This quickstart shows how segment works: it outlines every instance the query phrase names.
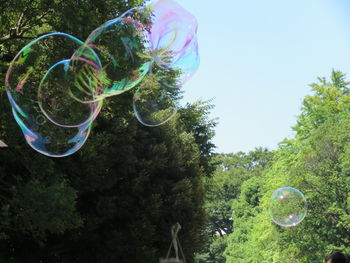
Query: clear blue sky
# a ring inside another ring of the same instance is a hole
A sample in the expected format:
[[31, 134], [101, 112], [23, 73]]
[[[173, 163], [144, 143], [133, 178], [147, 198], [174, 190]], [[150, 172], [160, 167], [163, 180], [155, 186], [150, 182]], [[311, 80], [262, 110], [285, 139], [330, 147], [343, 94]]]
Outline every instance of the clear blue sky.
[[350, 0], [223, 0], [219, 1], [207, 0], [176, 0], [197, 17], [199, 24], [199, 39], [201, 62], [198, 72], [185, 86], [185, 101], [193, 102], [198, 99], [206, 100], [214, 98], [215, 108], [212, 112], [212, 117], [220, 117], [214, 142], [217, 146], [217, 152], [226, 152], [249, 151], [259, 146], [275, 149], [280, 141], [293, 135], [291, 127], [296, 123], [296, 117], [299, 113], [303, 97], [310, 93], [309, 84], [315, 81], [317, 76], [329, 76], [332, 68], [349, 73], [350, 69]]

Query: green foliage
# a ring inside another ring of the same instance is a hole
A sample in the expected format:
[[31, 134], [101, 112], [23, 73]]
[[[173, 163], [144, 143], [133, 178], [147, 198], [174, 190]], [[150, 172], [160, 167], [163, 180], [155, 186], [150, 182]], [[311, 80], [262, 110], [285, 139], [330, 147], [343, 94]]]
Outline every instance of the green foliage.
[[350, 83], [345, 81], [345, 75], [338, 71], [332, 70], [331, 81], [330, 83], [324, 78], [318, 78], [319, 83], [314, 83], [310, 85], [314, 94], [309, 96], [306, 96], [302, 104], [301, 113], [298, 117], [297, 124], [294, 129], [297, 133], [297, 138], [303, 140], [309, 136], [312, 131], [329, 118], [345, 110], [348, 110], [350, 101], [349, 94], [349, 90], [348, 86]]
[[[209, 238], [205, 249], [202, 253], [197, 255], [197, 262], [225, 262], [224, 252], [227, 245], [227, 236], [232, 232], [235, 227], [232, 220], [232, 213], [239, 213], [247, 210], [234, 209], [235, 200], [242, 194], [241, 191], [247, 189], [242, 186], [252, 179], [259, 178], [272, 160], [272, 153], [264, 149], [259, 148], [247, 154], [241, 152], [234, 154], [223, 154], [217, 155], [214, 161], [218, 166], [212, 178], [207, 179], [206, 185], [207, 191], [205, 208], [208, 216], [208, 221], [206, 233]], [[258, 202], [258, 197], [255, 193], [259, 187], [254, 184], [244, 196], [248, 199], [247, 202]]]
[[[283, 141], [275, 154], [275, 159], [272, 165], [262, 177], [249, 179], [242, 185], [241, 195], [233, 204], [233, 211], [234, 231], [229, 237], [226, 252], [227, 262], [243, 263], [264, 262], [321, 262], [326, 254], [335, 249], [340, 249], [349, 254], [350, 218], [350, 213], [348, 200], [350, 191], [349, 170], [349, 132], [350, 118], [349, 83], [345, 81], [345, 76], [340, 72], [332, 71], [331, 82], [319, 77], [319, 83], [311, 84], [314, 94], [306, 97], [303, 103], [302, 112], [294, 128], [296, 132], [295, 138]], [[308, 213], [304, 221], [296, 227], [284, 228], [276, 225], [271, 221], [267, 212], [270, 202], [270, 197], [275, 190], [284, 186], [295, 187], [303, 192], [308, 202]]]
[[17, 226], [18, 230], [26, 234], [32, 235], [34, 237], [42, 240], [46, 240], [46, 234], [49, 233], [61, 234], [67, 230], [76, 228], [82, 225], [82, 220], [76, 213], [76, 191], [71, 187], [69, 187], [65, 181], [59, 178], [49, 178], [48, 182], [43, 183], [35, 179], [28, 182], [23, 186], [18, 188], [18, 193], [16, 193], [13, 200], [10, 204], [12, 208], [14, 220], [13, 224]]

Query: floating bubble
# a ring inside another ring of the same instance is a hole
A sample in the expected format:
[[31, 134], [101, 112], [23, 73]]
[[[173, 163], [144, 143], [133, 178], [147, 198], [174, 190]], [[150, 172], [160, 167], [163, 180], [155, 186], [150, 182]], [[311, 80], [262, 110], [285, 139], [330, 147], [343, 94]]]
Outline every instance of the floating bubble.
[[150, 64], [145, 53], [145, 47], [147, 44], [147, 31], [143, 24], [138, 20], [134, 19], [131, 15], [136, 16], [138, 9], [133, 9], [122, 16], [107, 22], [93, 31], [86, 40], [84, 45], [79, 48], [75, 53], [73, 57], [81, 58], [96, 62], [94, 57], [91, 57], [91, 48], [95, 51], [102, 65], [101, 71], [97, 79], [103, 84], [104, 88], [103, 92], [96, 92], [93, 88], [91, 91], [95, 94], [91, 94], [95, 97], [94, 101], [103, 99], [111, 96], [118, 95], [131, 89], [139, 84], [149, 71]]
[[[144, 125], [152, 127], [163, 124], [175, 116], [177, 109], [174, 101], [174, 90], [180, 88], [194, 73], [197, 69], [199, 64], [198, 46], [197, 39], [197, 22], [195, 18], [178, 4], [169, 0], [162, 0], [150, 5], [146, 11], [153, 13], [151, 16], [152, 21], [148, 36], [149, 51], [152, 59], [152, 65], [148, 73], [156, 76], [152, 83], [158, 82], [152, 86], [143, 86], [138, 89], [135, 94], [133, 104], [134, 113], [139, 121]], [[171, 72], [176, 75], [177, 80], [174, 84], [167, 80], [175, 78], [164, 77], [163, 71]], [[153, 70], [155, 68], [159, 69]]]
[[[50, 122], [48, 122], [44, 125], [37, 125], [32, 119], [31, 115], [22, 115], [23, 112], [13, 107], [12, 112], [15, 119], [21, 129], [26, 141], [32, 148], [40, 153], [50, 157], [63, 157], [68, 156], [76, 152], [83, 146], [89, 135], [91, 130], [91, 123], [86, 124], [83, 126], [75, 128], [65, 128], [57, 126]], [[9, 98], [12, 95], [8, 94]]]
[[153, 60], [159, 66], [179, 71], [180, 75], [178, 78], [179, 85], [183, 85], [187, 80], [191, 78], [198, 68], [199, 64], [199, 59], [197, 35], [198, 24], [195, 17], [177, 3], [170, 0], [161, 0], [150, 6], [152, 13], [152, 25], [150, 30], [149, 39]]
[[276, 190], [273, 194], [270, 201], [269, 208], [269, 213], [272, 221], [281, 226], [285, 227], [289, 227], [298, 225], [305, 218], [307, 211], [307, 203], [305, 198], [302, 192], [297, 189], [290, 187], [284, 187]]
[[85, 122], [70, 128], [58, 126], [40, 107], [40, 101], [46, 96], [45, 100], [51, 100], [51, 105], [50, 114], [56, 110], [55, 114], [61, 117], [62, 122], [67, 123], [73, 123], [77, 121], [75, 118], [79, 116], [79, 121], [89, 119], [92, 114], [99, 111], [101, 105], [91, 104], [81, 104], [71, 108], [73, 104], [78, 103], [72, 98], [64, 95], [53, 86], [40, 93], [39, 88], [40, 83], [47, 72], [54, 65], [71, 57], [75, 50], [81, 46], [83, 42], [73, 36], [63, 33], [50, 33], [42, 36], [34, 40], [25, 46], [15, 57], [11, 63], [8, 70], [5, 81], [8, 96], [14, 117], [21, 129], [28, 144], [37, 151], [45, 155], [53, 157], [61, 157], [69, 155], [80, 149], [86, 140], [90, 132], [91, 126], [91, 121]]
[[105, 98], [121, 94], [138, 86], [134, 96], [133, 107], [137, 119], [143, 124], [150, 127], [159, 126], [175, 116], [177, 110], [176, 103], [180, 93], [179, 89], [197, 70], [199, 62], [196, 19], [178, 4], [170, 0], [161, 0], [156, 3], [145, 7], [132, 8], [119, 17], [108, 21], [93, 31], [84, 42], [68, 34], [58, 32], [44, 35], [34, 40], [21, 49], [9, 66], [5, 81], [8, 96], [14, 117], [21, 129], [28, 144], [40, 153], [53, 157], [67, 156], [75, 152], [84, 144], [90, 133], [92, 121], [98, 116]]
[[[98, 65], [85, 61], [80, 61], [81, 63], [74, 62], [70, 59], [66, 59], [55, 64], [46, 72], [41, 81], [38, 90], [38, 104], [41, 110], [51, 122], [61, 127], [78, 127], [93, 121], [99, 113], [102, 105], [102, 100], [94, 102], [86, 102], [89, 101], [94, 101], [94, 96], [98, 90], [102, 90], [100, 83], [96, 78], [100, 71]], [[85, 95], [84, 100], [79, 99], [83, 93]], [[75, 94], [72, 92], [77, 92], [80, 94]]]
[[159, 80], [155, 74], [147, 76], [147, 81], [144, 81], [142, 86], [138, 88], [134, 95], [133, 104], [133, 109], [136, 117], [140, 123], [146, 126], [153, 127], [159, 126], [165, 123], [173, 117], [174, 117], [177, 111], [177, 107], [172, 96]]

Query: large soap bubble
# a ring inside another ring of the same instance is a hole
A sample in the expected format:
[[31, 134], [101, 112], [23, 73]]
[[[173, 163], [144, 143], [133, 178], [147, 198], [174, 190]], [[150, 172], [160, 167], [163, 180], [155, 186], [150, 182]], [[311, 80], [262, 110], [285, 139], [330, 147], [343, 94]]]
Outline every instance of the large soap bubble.
[[[140, 21], [135, 19], [139, 9], [133, 9], [122, 16], [107, 22], [93, 31], [82, 46], [76, 51], [73, 57], [86, 59], [92, 61], [97, 64], [101, 62], [102, 68], [97, 79], [101, 82], [104, 87], [103, 92], [96, 92], [93, 88], [91, 91], [95, 101], [104, 99], [111, 96], [118, 95], [131, 89], [138, 85], [149, 71], [150, 64], [145, 53], [145, 47], [148, 41], [146, 33], [147, 31], [145, 27]], [[94, 61], [94, 57], [91, 57], [91, 48], [96, 52], [99, 61]], [[95, 88], [99, 85], [93, 85]]]
[[305, 198], [302, 192], [297, 189], [290, 187], [284, 187], [276, 190], [273, 194], [270, 201], [269, 206], [269, 213], [271, 218], [273, 222], [281, 226], [286, 227], [290, 227], [298, 225], [305, 218], [307, 211], [307, 203]]
[[[45, 116], [53, 123], [62, 127], [79, 127], [93, 121], [97, 116], [102, 104], [102, 100], [94, 101], [99, 91], [102, 92], [103, 86], [97, 77], [101, 71], [99, 65], [81, 58], [75, 58], [75, 60], [71, 59], [62, 60], [50, 67], [41, 80], [38, 89], [38, 105]], [[84, 95], [84, 100], [79, 99]], [[59, 106], [62, 102], [63, 105]]]
[[[176, 89], [180, 88], [197, 70], [199, 63], [197, 36], [197, 22], [195, 18], [178, 4], [170, 0], [161, 0], [140, 11], [144, 14], [148, 12], [152, 14], [150, 17], [152, 21], [150, 29], [145, 33], [148, 37], [147, 46], [146, 50], [150, 56], [152, 64], [149, 71], [149, 75], [157, 76], [153, 79], [154, 86], [141, 85], [135, 93], [133, 104], [135, 115], [142, 124], [147, 126], [154, 127], [163, 124], [175, 116], [177, 110], [175, 100]], [[176, 75], [176, 82], [168, 81], [175, 78], [163, 77], [169, 76], [169, 72]]]
[[177, 3], [170, 0], [161, 0], [149, 6], [152, 12], [152, 25], [150, 29], [149, 39], [151, 51], [153, 55], [153, 59], [159, 66], [180, 71], [179, 81], [179, 85], [183, 85], [187, 80], [191, 78], [198, 68], [199, 64], [197, 33], [198, 24], [195, 17]]
[[134, 94], [133, 107], [137, 119], [144, 125], [151, 127], [159, 126], [174, 117], [177, 110], [176, 103], [180, 93], [179, 89], [197, 70], [199, 63], [197, 35], [197, 20], [178, 4], [170, 0], [161, 0], [145, 7], [135, 7], [116, 18], [108, 21], [93, 31], [84, 42], [66, 33], [51, 33], [39, 37], [23, 47], [10, 64], [5, 81], [8, 96], [14, 117], [21, 129], [28, 144], [40, 153], [53, 157], [67, 156], [75, 152], [83, 145], [90, 133], [92, 123], [99, 114], [104, 99], [138, 87]]
[[135, 115], [139, 122], [146, 126], [153, 127], [159, 126], [163, 124], [169, 120], [175, 115], [177, 111], [177, 107], [175, 101], [169, 93], [169, 88], [164, 86], [156, 74], [150, 74], [140, 87], [137, 90], [134, 95], [133, 104], [133, 108]]
[[[65, 88], [57, 83], [40, 91], [39, 87], [42, 80], [47, 73], [56, 65], [62, 65], [68, 62], [67, 58], [71, 57], [75, 50], [81, 46], [83, 42], [73, 36], [63, 33], [51, 33], [42, 36], [34, 40], [21, 49], [9, 66], [5, 81], [8, 97], [11, 104], [14, 117], [21, 129], [28, 144], [37, 151], [45, 155], [53, 157], [61, 157], [69, 155], [80, 149], [86, 140], [89, 134], [92, 120], [91, 116], [95, 116], [100, 109], [102, 104], [83, 104], [68, 96], [60, 88]], [[60, 122], [67, 124], [73, 124], [80, 123], [77, 125], [67, 125], [67, 127], [57, 125], [54, 119], [59, 119]], [[40, 106], [42, 101], [46, 101], [45, 105], [50, 105], [45, 112]], [[60, 83], [64, 83], [65, 79], [57, 79]]]

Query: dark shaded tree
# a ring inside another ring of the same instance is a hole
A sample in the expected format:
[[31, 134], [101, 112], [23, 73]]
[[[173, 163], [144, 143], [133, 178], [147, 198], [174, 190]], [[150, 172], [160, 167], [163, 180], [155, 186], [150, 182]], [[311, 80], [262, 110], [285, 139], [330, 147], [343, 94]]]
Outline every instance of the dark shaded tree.
[[[204, 239], [201, 234], [205, 219], [203, 204], [204, 193], [203, 180], [213, 169], [211, 165], [213, 145], [211, 141], [215, 124], [208, 117], [211, 106], [201, 102], [183, 107], [175, 118], [163, 126], [151, 129], [138, 123], [132, 111], [132, 91], [105, 101], [103, 111], [93, 125], [93, 131], [83, 148], [72, 156], [60, 159], [52, 159], [35, 152], [25, 144], [22, 133], [11, 116], [11, 110], [5, 93], [1, 93], [0, 136], [10, 147], [0, 149], [0, 176], [2, 191], [0, 202], [1, 219], [0, 228], [0, 262], [8, 262], [123, 262], [145, 262], [156, 261], [165, 255], [171, 240], [170, 227], [178, 221], [183, 227], [179, 236], [188, 261], [193, 262], [193, 254], [203, 246]], [[0, 31], [1, 65], [0, 78], [4, 79], [8, 64], [25, 42], [41, 34], [54, 31], [62, 31], [84, 39], [96, 27], [133, 6], [141, 5], [143, 1], [0, 1], [2, 9]], [[173, 93], [175, 99], [180, 94]], [[149, 81], [148, 85], [156, 84]]]

